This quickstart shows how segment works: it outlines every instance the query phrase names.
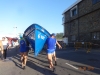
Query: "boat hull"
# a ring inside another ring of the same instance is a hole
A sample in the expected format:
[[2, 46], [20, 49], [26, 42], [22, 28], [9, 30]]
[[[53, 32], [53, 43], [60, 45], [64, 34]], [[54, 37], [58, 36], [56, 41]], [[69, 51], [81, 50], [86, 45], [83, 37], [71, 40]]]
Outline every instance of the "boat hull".
[[50, 33], [45, 29], [41, 26], [37, 24], [33, 24], [27, 28], [24, 33], [24, 35], [27, 39], [34, 51], [35, 56], [36, 56], [41, 52], [48, 37], [50, 37]]

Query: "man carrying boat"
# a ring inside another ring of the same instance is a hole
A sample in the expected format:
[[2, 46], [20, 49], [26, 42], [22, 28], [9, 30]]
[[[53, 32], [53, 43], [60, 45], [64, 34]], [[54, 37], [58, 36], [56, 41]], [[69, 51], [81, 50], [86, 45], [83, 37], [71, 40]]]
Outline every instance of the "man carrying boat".
[[53, 68], [53, 72], [55, 69], [53, 65], [52, 59], [54, 56], [55, 64], [56, 66], [57, 64], [56, 59], [56, 55], [55, 51], [56, 47], [56, 43], [58, 45], [59, 49], [62, 48], [61, 46], [57, 41], [55, 37], [56, 36], [53, 32], [53, 34], [51, 34], [51, 37], [47, 39], [46, 43], [47, 45], [47, 55], [49, 63], [50, 63], [49, 68]]
[[21, 59], [22, 67], [24, 70], [26, 65], [27, 59], [27, 45], [25, 40], [21, 34], [20, 36], [20, 49]]

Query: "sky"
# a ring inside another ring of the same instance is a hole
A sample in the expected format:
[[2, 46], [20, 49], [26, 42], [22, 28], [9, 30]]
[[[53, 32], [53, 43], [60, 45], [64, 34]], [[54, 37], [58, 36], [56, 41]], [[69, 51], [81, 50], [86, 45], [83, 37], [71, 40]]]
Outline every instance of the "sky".
[[[17, 32], [15, 33], [23, 33], [27, 27], [34, 23], [36, 23], [40, 25], [44, 28], [51, 33], [63, 33], [64, 29], [63, 31], [62, 18], [63, 17], [62, 13], [77, 0], [0, 0], [0, 34], [3, 33], [9, 33], [9, 34]], [[15, 28], [13, 27], [17, 27], [15, 32], [14, 28], [15, 30]]]

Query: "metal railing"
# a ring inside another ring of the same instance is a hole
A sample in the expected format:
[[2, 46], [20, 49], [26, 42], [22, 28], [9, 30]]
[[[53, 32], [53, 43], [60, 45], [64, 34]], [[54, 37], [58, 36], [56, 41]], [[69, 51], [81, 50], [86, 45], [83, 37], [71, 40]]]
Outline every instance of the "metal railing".
[[78, 49], [83, 47], [86, 51], [87, 53], [91, 51], [92, 47], [92, 43], [90, 42], [75, 42], [74, 45], [75, 51], [79, 50]]

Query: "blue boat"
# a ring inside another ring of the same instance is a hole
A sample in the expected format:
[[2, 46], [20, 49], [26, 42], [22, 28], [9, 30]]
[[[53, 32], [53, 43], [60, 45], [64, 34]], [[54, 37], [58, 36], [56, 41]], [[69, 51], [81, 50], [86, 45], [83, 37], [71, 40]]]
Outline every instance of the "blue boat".
[[45, 43], [47, 38], [50, 37], [50, 33], [45, 29], [41, 26], [37, 24], [33, 24], [31, 25], [25, 30], [24, 35], [27, 39], [34, 51], [35, 56], [37, 56], [41, 51], [44, 46]]

